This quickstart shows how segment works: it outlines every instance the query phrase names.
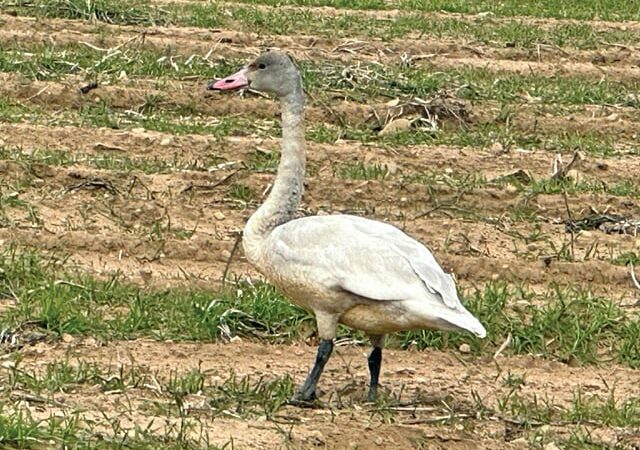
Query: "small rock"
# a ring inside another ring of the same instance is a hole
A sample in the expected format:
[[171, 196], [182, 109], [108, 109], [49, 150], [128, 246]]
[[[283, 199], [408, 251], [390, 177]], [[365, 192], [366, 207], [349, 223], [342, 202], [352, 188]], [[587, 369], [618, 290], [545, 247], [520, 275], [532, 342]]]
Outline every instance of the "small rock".
[[141, 134], [146, 132], [145, 128], [141, 127], [138, 127], [131, 129], [131, 132], [135, 134]]
[[121, 70], [119, 74], [118, 79], [121, 81], [126, 81], [128, 80], [128, 76], [126, 72], [127, 71]]
[[326, 444], [325, 443], [325, 438], [323, 434], [318, 430], [312, 430], [308, 438], [308, 441], [314, 445], [318, 446]]
[[399, 168], [397, 163], [393, 162], [390, 162], [385, 164], [388, 174], [393, 175], [394, 175], [397, 173]]
[[513, 170], [502, 174], [494, 178], [493, 181], [499, 181], [503, 180], [510, 181], [514, 180], [519, 182], [523, 184], [527, 184], [531, 183], [532, 179], [531, 175], [522, 169], [516, 169], [518, 170]]
[[613, 121], [617, 121], [619, 119], [619, 115], [617, 113], [613, 113], [605, 117], [605, 120], [613, 122]]
[[518, 192], [518, 188], [516, 186], [509, 184], [505, 187], [505, 191], [510, 194], [514, 194]]
[[471, 348], [469, 344], [464, 343], [460, 345], [459, 349], [460, 353], [467, 354], [471, 352]]
[[63, 334], [62, 334], [61, 338], [64, 343], [70, 343], [74, 341], [75, 339], [72, 335], [65, 333]]
[[499, 142], [494, 142], [489, 148], [490, 151], [497, 153], [503, 153], [504, 151], [504, 146]]
[[220, 211], [216, 211], [213, 215], [216, 220], [220, 220], [220, 221], [225, 219], [225, 215]]
[[544, 446], [544, 450], [560, 450], [558, 446], [553, 442], [549, 442]]
[[172, 145], [175, 141], [175, 139], [173, 136], [169, 136], [164, 138], [163, 138], [160, 143], [161, 146], [168, 146]]
[[16, 362], [11, 360], [7, 360], [9, 361], [5, 361], [1, 363], [2, 368], [8, 369], [12, 369], [16, 367]]
[[398, 118], [400, 119], [393, 120], [386, 125], [379, 133], [380, 136], [390, 135], [391, 134], [406, 130], [410, 128], [411, 123], [408, 119], [404, 118]]
[[145, 283], [149, 283], [151, 280], [153, 276], [153, 271], [149, 269], [141, 269], [140, 268], [139, 273], [142, 279]]
[[220, 254], [221, 259], [225, 261], [229, 259], [231, 257], [231, 253], [229, 250], [223, 249]]
[[46, 343], [42, 342], [39, 342], [33, 346], [33, 351], [37, 354], [43, 354], [49, 351], [49, 347]]
[[379, 446], [382, 446], [384, 442], [384, 439], [381, 437], [377, 437], [375, 440], [375, 444]]
[[95, 338], [91, 337], [86, 337], [88, 338], [84, 339], [83, 344], [87, 346], [91, 346], [93, 347], [97, 345], [97, 342]]
[[529, 444], [526, 438], [525, 437], [521, 437], [510, 441], [510, 442], [514, 449], [515, 448], [520, 448], [525, 449], [529, 448]]

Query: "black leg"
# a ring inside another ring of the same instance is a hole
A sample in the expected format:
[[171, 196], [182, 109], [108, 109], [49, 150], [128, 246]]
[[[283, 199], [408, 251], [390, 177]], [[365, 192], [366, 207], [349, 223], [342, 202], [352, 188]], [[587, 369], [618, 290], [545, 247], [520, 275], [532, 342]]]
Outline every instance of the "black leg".
[[314, 399], [317, 382], [333, 350], [333, 339], [322, 340], [318, 348], [316, 359], [313, 367], [301, 388], [294, 394], [292, 401], [294, 403], [301, 403], [308, 402]]
[[375, 402], [377, 397], [377, 393], [379, 376], [381, 367], [382, 355], [382, 348], [375, 346], [372, 350], [368, 358], [368, 364], [370, 372], [370, 384], [368, 396], [368, 402]]

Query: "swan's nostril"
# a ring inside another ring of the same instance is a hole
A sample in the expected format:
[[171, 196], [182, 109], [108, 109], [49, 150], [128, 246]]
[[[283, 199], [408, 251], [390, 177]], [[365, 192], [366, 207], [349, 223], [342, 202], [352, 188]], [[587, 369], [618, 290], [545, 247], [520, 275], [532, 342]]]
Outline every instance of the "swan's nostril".
[[236, 80], [232, 79], [227, 79], [226, 78], [225, 83], [232, 83]]

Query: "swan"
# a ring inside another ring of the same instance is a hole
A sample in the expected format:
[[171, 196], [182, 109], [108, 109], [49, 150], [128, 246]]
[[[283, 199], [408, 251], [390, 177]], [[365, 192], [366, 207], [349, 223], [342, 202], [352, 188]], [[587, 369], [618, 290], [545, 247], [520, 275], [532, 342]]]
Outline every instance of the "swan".
[[315, 362], [306, 379], [293, 396], [292, 403], [307, 404], [316, 399], [316, 385], [333, 349], [338, 323], [364, 331], [369, 337], [373, 347], [368, 357], [370, 377], [368, 401], [376, 401], [385, 335], [396, 331], [426, 329], [468, 331], [481, 338], [486, 336], [485, 328], [460, 302], [452, 276], [445, 273], [427, 248], [392, 225], [351, 215], [334, 215], [294, 218], [302, 197], [305, 168], [304, 92], [300, 75], [293, 61], [285, 52], [267, 51], [232, 75], [208, 84], [208, 90], [228, 91], [247, 88], [275, 95], [280, 101], [282, 126], [281, 157], [274, 183], [267, 198], [246, 223], [243, 234], [243, 248], [248, 261], [295, 304], [314, 312], [320, 341]]

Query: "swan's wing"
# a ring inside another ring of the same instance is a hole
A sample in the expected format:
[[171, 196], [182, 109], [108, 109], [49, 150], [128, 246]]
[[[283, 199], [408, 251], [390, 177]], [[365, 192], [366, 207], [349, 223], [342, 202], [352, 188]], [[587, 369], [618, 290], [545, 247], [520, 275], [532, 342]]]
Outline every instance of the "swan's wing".
[[455, 283], [452, 277], [443, 270], [429, 250], [421, 243], [410, 237], [394, 226], [381, 222], [364, 219], [352, 216], [344, 216], [350, 219], [351, 224], [362, 233], [379, 242], [383, 242], [408, 262], [414, 272], [420, 279], [429, 292], [438, 296], [445, 305], [456, 310], [462, 306], [457, 295]]
[[452, 310], [465, 310], [458, 298], [454, 282], [451, 276], [445, 273], [427, 248], [391, 225], [354, 216], [340, 215], [333, 216], [310, 217], [290, 222], [277, 228], [273, 237], [273, 248], [283, 259], [295, 264], [313, 267], [314, 277], [320, 277], [323, 284], [328, 287], [344, 289], [360, 296], [376, 300], [400, 300], [433, 297]]

